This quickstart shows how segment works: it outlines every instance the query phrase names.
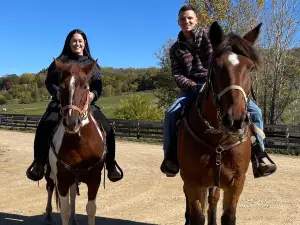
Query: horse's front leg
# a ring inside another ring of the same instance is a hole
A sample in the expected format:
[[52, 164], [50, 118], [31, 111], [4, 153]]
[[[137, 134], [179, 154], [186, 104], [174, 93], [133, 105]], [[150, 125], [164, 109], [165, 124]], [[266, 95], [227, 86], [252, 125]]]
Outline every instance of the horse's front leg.
[[78, 225], [77, 221], [76, 220], [76, 214], [75, 210], [76, 206], [76, 193], [77, 195], [76, 183], [74, 183], [70, 188], [70, 199], [71, 211], [71, 215], [69, 223], [69, 225]]
[[204, 212], [206, 207], [207, 193], [207, 189], [202, 189], [198, 187], [186, 187], [185, 185], [184, 189], [189, 205], [189, 225], [204, 225], [205, 223], [205, 217]]
[[209, 191], [208, 204], [209, 202], [208, 217], [208, 225], [216, 225], [217, 223], [217, 204], [219, 200], [220, 196], [220, 188], [218, 188], [213, 192], [214, 189], [212, 188], [210, 188]]
[[223, 209], [224, 211], [221, 220], [221, 224], [224, 225], [235, 225], [236, 223], [236, 210], [238, 202], [244, 186], [245, 179], [246, 175], [243, 175], [236, 179], [234, 185], [230, 188], [224, 190]]
[[88, 202], [86, 206], [86, 212], [88, 216], [88, 225], [95, 225], [95, 221], [96, 209], [96, 198], [97, 194], [100, 184], [101, 177], [99, 177], [99, 180], [96, 180], [96, 179], [91, 182], [87, 183], [88, 189]]
[[59, 188], [60, 187], [58, 184], [58, 191], [60, 203], [60, 212], [62, 220], [62, 225], [69, 225], [69, 223], [71, 212], [70, 204], [69, 199], [69, 188], [63, 188], [67, 190], [65, 191], [60, 191]]

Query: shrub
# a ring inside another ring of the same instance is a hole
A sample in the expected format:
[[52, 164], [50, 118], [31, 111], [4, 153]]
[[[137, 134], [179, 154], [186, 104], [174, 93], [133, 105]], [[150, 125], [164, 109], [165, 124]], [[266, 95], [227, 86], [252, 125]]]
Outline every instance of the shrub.
[[0, 105], [8, 104], [7, 103], [7, 99], [2, 95], [0, 95]]
[[133, 95], [135, 96], [128, 97], [124, 99], [121, 99], [120, 103], [120, 107], [115, 110], [113, 114], [115, 118], [131, 120], [136, 120], [155, 121], [159, 121], [163, 119], [164, 111], [163, 109], [159, 107], [149, 100], [145, 99], [143, 96], [137, 95]]

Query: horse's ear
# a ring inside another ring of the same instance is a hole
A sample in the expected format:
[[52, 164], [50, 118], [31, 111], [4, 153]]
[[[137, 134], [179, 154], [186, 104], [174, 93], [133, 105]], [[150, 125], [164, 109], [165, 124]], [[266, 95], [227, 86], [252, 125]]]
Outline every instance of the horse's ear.
[[209, 34], [209, 38], [213, 47], [215, 48], [219, 46], [221, 44], [225, 37], [223, 30], [216, 20], [215, 23], [214, 21], [210, 27]]
[[243, 38], [250, 42], [252, 44], [254, 44], [258, 37], [260, 32], [260, 29], [262, 25], [262, 23], [261, 23], [252, 30], [246, 34]]
[[83, 72], [88, 76], [93, 70], [96, 66], [97, 64], [98, 59], [97, 59], [91, 63], [87, 65], [82, 68]]

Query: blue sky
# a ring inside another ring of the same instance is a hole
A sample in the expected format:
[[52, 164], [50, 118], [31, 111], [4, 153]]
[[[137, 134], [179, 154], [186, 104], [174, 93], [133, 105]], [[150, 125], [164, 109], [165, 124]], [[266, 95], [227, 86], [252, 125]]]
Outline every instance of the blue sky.
[[143, 0], [120, 0], [116, 1], [90, 0], [83, 1], [73, 0], [53, 0], [49, 1], [33, 0], [12, 0], [2, 2], [0, 9], [0, 26], [2, 31], [0, 37], [0, 42], [2, 46], [2, 56], [0, 60], [0, 76], [14, 73], [18, 75], [27, 72], [37, 73], [42, 69], [48, 67], [52, 60], [60, 54], [66, 37], [69, 32], [76, 28], [82, 29], [87, 35], [92, 56], [98, 59], [100, 66], [110, 66], [118, 68], [129, 67], [134, 67], [139, 68], [144, 67], [157, 66], [157, 61], [155, 54], [169, 38], [176, 38], [179, 30], [177, 23], [177, 13], [182, 4], [181, 0], [153, 0], [149, 1]]
[[27, 72], [37, 73], [42, 69], [48, 67], [52, 60], [60, 54], [66, 37], [69, 32], [76, 28], [82, 29], [87, 35], [91, 51], [92, 56], [98, 60], [100, 66], [120, 68], [132, 67], [141, 68], [156, 66], [158, 61], [155, 54], [169, 38], [176, 39], [179, 29], [177, 22], [177, 14], [179, 9], [182, 5], [183, 0], [117, 0], [113, 1], [95, 0], [88, 0], [84, 1], [74, 0], [12, 0], [8, 1], [2, 1], [0, 9], [0, 26], [2, 31], [0, 36], [0, 40], [2, 51], [2, 56], [0, 59], [0, 76], [14, 73], [18, 75]]

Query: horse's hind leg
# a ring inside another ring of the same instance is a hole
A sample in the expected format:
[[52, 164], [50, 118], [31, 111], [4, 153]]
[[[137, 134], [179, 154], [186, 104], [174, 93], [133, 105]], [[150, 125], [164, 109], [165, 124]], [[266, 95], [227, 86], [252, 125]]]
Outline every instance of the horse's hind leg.
[[53, 193], [55, 185], [53, 181], [50, 177], [46, 176], [45, 175], [46, 182], [47, 180], [46, 187], [48, 194], [46, 210], [46, 214], [45, 219], [46, 224], [52, 224], [52, 201]]
[[70, 218], [69, 225], [78, 225], [77, 221], [76, 220], [76, 214], [75, 209], [76, 203], [75, 205], [76, 199], [77, 190], [76, 187], [76, 183], [74, 183], [70, 188], [70, 200], [71, 210], [71, 214]]
[[236, 223], [236, 210], [238, 202], [244, 186], [245, 179], [245, 175], [242, 177], [238, 177], [240, 178], [236, 180], [233, 187], [229, 188], [224, 190], [223, 209], [224, 211], [221, 220], [221, 224], [224, 225], [235, 225]]
[[219, 188], [215, 190], [215, 192], [214, 193], [212, 188], [210, 188], [209, 191], [208, 204], [209, 202], [208, 217], [208, 225], [216, 225], [217, 223], [217, 204], [219, 200], [220, 196], [220, 190]]
[[205, 223], [205, 219], [204, 212], [206, 207], [207, 193], [207, 189], [193, 188], [184, 188], [184, 190], [188, 199], [190, 212], [189, 211], [190, 217], [190, 225], [204, 225]]

